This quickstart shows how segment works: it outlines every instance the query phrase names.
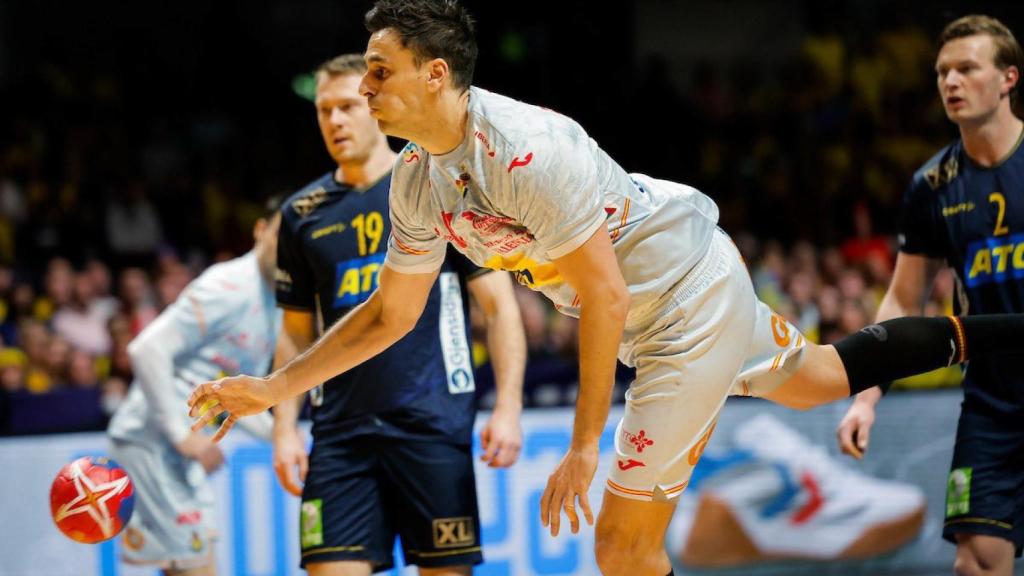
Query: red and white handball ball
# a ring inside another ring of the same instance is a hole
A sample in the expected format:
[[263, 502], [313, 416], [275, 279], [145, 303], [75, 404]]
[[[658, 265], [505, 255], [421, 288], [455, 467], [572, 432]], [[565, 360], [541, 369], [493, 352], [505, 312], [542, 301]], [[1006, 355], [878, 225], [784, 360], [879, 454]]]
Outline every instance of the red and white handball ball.
[[50, 493], [51, 514], [56, 525], [61, 532], [73, 540], [83, 543], [98, 543], [115, 537], [128, 523], [134, 507], [134, 489], [128, 473], [113, 460], [103, 457], [82, 457], [64, 466], [59, 472], [53, 482]]

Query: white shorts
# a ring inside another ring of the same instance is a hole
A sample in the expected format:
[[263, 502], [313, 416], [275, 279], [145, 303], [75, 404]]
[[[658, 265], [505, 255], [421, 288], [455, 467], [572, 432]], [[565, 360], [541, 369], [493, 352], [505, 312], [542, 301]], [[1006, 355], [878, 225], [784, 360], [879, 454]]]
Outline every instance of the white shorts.
[[211, 561], [211, 547], [216, 539], [213, 492], [205, 472], [197, 461], [182, 457], [168, 442], [145, 439], [130, 441], [111, 439], [111, 456], [127, 470], [132, 480], [136, 498], [133, 514], [122, 535], [122, 559], [129, 564], [151, 564], [164, 569], [184, 570], [204, 566]]
[[650, 321], [626, 328], [619, 359], [637, 368], [636, 380], [627, 391], [625, 412], [618, 426], [615, 440], [616, 464], [612, 466], [606, 486], [615, 494], [632, 499], [666, 501], [682, 493], [713, 431], [720, 410], [729, 394], [761, 396], [775, 389], [798, 369], [806, 341], [795, 328], [756, 297], [749, 275], [734, 244], [725, 233], [717, 230], [706, 255], [680, 282]]

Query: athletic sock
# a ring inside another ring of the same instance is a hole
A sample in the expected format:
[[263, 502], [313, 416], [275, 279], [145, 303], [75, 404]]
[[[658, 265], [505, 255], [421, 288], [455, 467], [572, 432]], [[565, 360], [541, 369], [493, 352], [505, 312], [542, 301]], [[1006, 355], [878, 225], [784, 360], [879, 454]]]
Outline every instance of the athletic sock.
[[875, 385], [883, 385], [894, 380], [963, 362], [973, 357], [984, 355], [1024, 352], [1024, 314], [993, 314], [961, 317], [908, 317], [893, 319], [869, 326], [837, 342], [835, 347], [845, 367], [852, 396]]

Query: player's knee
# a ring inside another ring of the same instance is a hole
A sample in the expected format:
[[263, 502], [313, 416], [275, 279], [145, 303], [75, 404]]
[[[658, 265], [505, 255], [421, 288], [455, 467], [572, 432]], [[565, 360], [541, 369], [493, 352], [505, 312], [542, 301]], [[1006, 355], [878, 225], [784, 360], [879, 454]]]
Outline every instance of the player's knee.
[[656, 564], [658, 559], [659, 546], [654, 546], [645, 535], [634, 532], [613, 524], [599, 525], [595, 535], [595, 554], [597, 563], [603, 575], [622, 575], [648, 572], [645, 566]]
[[957, 576], [981, 576], [985, 573], [972, 553], [964, 547], [960, 546], [958, 548], [954, 564], [954, 574]]
[[988, 539], [975, 537], [968, 535], [963, 535], [958, 537], [956, 557], [954, 564], [954, 571], [957, 576], [985, 576], [999, 573], [999, 568], [1009, 562], [1007, 555], [1012, 559], [1012, 545], [1003, 546], [1001, 542], [993, 542]]

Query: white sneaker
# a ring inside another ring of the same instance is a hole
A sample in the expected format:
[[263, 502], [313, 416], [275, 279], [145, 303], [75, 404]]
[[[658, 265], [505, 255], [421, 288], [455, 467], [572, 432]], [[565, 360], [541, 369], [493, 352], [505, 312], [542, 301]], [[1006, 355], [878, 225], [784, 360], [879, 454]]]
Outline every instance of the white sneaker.
[[723, 455], [705, 454], [691, 481], [689, 492], [677, 512], [684, 526], [675, 530], [683, 545], [679, 557], [684, 564], [697, 567], [723, 567], [768, 560], [797, 559], [829, 560], [870, 558], [891, 551], [912, 540], [921, 530], [925, 514], [924, 492], [912, 485], [874, 478], [844, 466], [777, 419], [764, 413], [738, 426], [733, 433], [736, 451]]

